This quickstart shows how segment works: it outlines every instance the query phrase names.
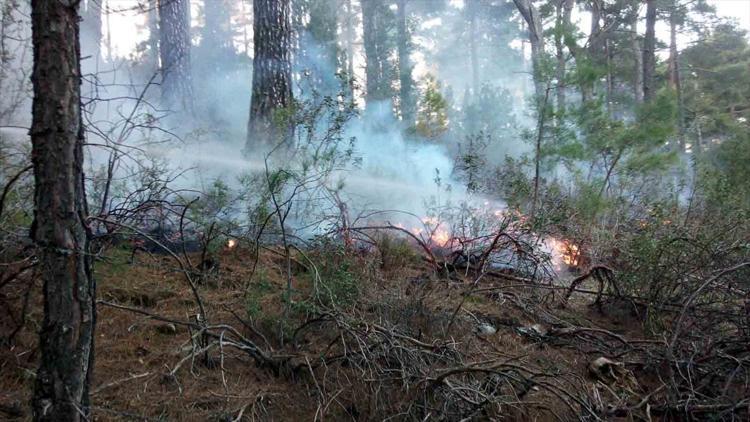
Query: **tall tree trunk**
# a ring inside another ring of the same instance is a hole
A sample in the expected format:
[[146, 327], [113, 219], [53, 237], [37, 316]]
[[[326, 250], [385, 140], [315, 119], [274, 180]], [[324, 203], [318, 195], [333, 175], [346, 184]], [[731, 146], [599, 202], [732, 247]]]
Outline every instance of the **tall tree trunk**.
[[545, 88], [542, 98], [539, 99], [538, 114], [538, 121], [535, 145], [535, 152], [534, 156], [535, 168], [533, 194], [530, 215], [532, 222], [535, 216], [537, 207], [539, 190], [541, 166], [541, 155], [542, 143], [544, 136], [544, 132], [546, 112], [545, 111], [549, 98], [549, 88]]
[[656, 61], [655, 52], [656, 46], [655, 29], [656, 17], [657, 13], [656, 6], [656, 0], [646, 0], [647, 5], [646, 20], [646, 28], [643, 51], [643, 95], [644, 101], [650, 101], [653, 97], [655, 93], [655, 77]]
[[[602, 14], [602, 5], [599, 0], [592, 0], [590, 5], [591, 9], [591, 15], [590, 30], [588, 44], [588, 55], [591, 65], [595, 66], [597, 71], [603, 67], [605, 61], [603, 51], [604, 39], [605, 35], [602, 30], [601, 24]], [[588, 101], [595, 95], [597, 85], [595, 80], [585, 80], [581, 91], [584, 103]]]
[[84, 134], [81, 117], [80, 88], [80, 63], [78, 2], [32, 0], [32, 31], [34, 64], [32, 77], [33, 94], [31, 141], [35, 181], [33, 238], [37, 247], [40, 271], [44, 286], [44, 318], [40, 335], [40, 364], [35, 383], [32, 404], [35, 421], [88, 421], [90, 413], [88, 395], [94, 356], [95, 294], [89, 250], [89, 236], [85, 221], [87, 215], [83, 171], [83, 150]]
[[291, 127], [285, 122], [279, 122], [275, 115], [278, 110], [292, 105], [293, 100], [292, 91], [291, 48], [291, 7], [290, 0], [253, 0], [254, 26], [254, 52], [252, 90], [246, 149], [250, 150], [255, 145], [274, 145], [291, 139]]
[[643, 72], [642, 59], [643, 53], [639, 39], [637, 30], [638, 16], [638, 5], [636, 4], [631, 12], [630, 19], [630, 41], [634, 64], [632, 85], [635, 103], [638, 104], [643, 101], [642, 73]]
[[400, 104], [401, 118], [406, 125], [410, 126], [414, 124], [416, 106], [413, 94], [412, 65], [410, 57], [410, 36], [407, 25], [406, 0], [398, 0], [397, 31], [398, 29], [398, 52], [399, 70], [400, 92]]
[[614, 87], [614, 80], [612, 60], [613, 58], [613, 50], [610, 39], [606, 38], [604, 41], [604, 45], [606, 61], [606, 108], [609, 118], [613, 118]]
[[391, 106], [388, 100], [392, 97], [390, 87], [391, 81], [391, 67], [389, 61], [389, 53], [387, 44], [385, 40], [388, 35], [387, 12], [386, 5], [380, 0], [361, 0], [363, 27], [363, 37], [365, 54], [366, 86], [366, 111], [381, 111], [388, 113]]
[[162, 102], [168, 107], [183, 111], [192, 111], [192, 86], [190, 52], [191, 45], [190, 38], [190, 7], [189, 0], [158, 0], [160, 39], [159, 51], [160, 51], [162, 79]]
[[676, 92], [678, 110], [677, 127], [677, 133], [679, 137], [681, 146], [683, 141], [683, 115], [684, 115], [682, 99], [681, 81], [679, 67], [679, 55], [677, 43], [677, 39], [678, 11], [677, 9], [678, 5], [677, 1], [674, 1], [670, 16], [670, 41], [669, 64], [669, 86]]
[[591, 16], [589, 38], [588, 45], [589, 51], [589, 55], [593, 63], [597, 64], [601, 64], [602, 60], [604, 37], [605, 35], [602, 29], [601, 23], [602, 19], [602, 5], [599, 0], [591, 0], [590, 4], [591, 12]]
[[354, 97], [355, 92], [354, 67], [354, 46], [355, 42], [354, 21], [356, 16], [353, 9], [352, 0], [345, 0], [345, 8], [344, 37], [346, 56], [347, 76], [352, 97]]
[[569, 28], [566, 24], [566, 18], [569, 19], [569, 15], [565, 16], [567, 11], [563, 7], [567, 0], [557, 0], [555, 5], [556, 21], [555, 41], [556, 55], [556, 76], [557, 82], [556, 91], [557, 111], [559, 115], [564, 114], [566, 98], [565, 85], [566, 63], [563, 40], [565, 33]]
[[516, 6], [527, 24], [529, 41], [531, 45], [532, 69], [532, 73], [535, 89], [535, 102], [538, 106], [545, 93], [545, 89], [541, 80], [541, 60], [543, 52], [543, 29], [539, 12], [530, 0], [513, 0]]

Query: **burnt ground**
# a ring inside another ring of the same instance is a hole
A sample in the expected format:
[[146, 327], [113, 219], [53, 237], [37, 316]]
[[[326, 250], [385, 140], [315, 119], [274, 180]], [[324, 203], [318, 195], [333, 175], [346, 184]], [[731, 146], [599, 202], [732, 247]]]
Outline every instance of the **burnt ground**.
[[[315, 269], [325, 277], [344, 278], [336, 293], [343, 313], [364, 322], [362, 334], [385, 326], [413, 344], [449, 344], [465, 365], [498, 361], [528, 369], [532, 382], [471, 415], [473, 420], [574, 420], [586, 417], [586, 405], [601, 412], [634, 401], [653, 384], [646, 369], [626, 366], [626, 373], [636, 375], [633, 383], [623, 381], [628, 375], [609, 380], [593, 377], [588, 366], [595, 358], [631, 352], [622, 342], [645, 337], [638, 320], [627, 307], [606, 303], [602, 310], [591, 306], [592, 296], [574, 294], [567, 307], [561, 307], [561, 291], [551, 286], [535, 288], [500, 276], [486, 277], [473, 287], [469, 276], [442, 277], [415, 256], [389, 262], [386, 268], [377, 256], [368, 255], [352, 258], [309, 256], [311, 262], [334, 261], [325, 269], [302, 264], [304, 256], [295, 255], [294, 295], [285, 302], [284, 260], [278, 251], [262, 250], [252, 280], [254, 256], [248, 249], [223, 250], [217, 267], [197, 279], [210, 321], [230, 325], [265, 349], [290, 356], [297, 369], [277, 373], [237, 348], [221, 346], [197, 355], [193, 328], [156, 319], [154, 315], [176, 321], [194, 321], [197, 307], [180, 269], [169, 256], [139, 254], [132, 263], [128, 249], [115, 249], [95, 265], [99, 301], [97, 327], [95, 373], [91, 392], [94, 420], [167, 420], [182, 421], [231, 420], [381, 420], [393, 416], [395, 420], [412, 420], [415, 413], [398, 415], [395, 409], [411, 409], [405, 402], [418, 399], [422, 381], [410, 385], [384, 383], [374, 390], [364, 371], [355, 371], [350, 362], [332, 360], [322, 367], [309, 364], [332, 348], [337, 338], [331, 325], [316, 325], [317, 311], [304, 300], [313, 293]], [[0, 420], [28, 420], [30, 396], [37, 362], [36, 333], [42, 319], [39, 281], [32, 276], [14, 286], [6, 286], [0, 330], [5, 339], [19, 321], [26, 286], [33, 282], [22, 330], [0, 348]], [[417, 412], [427, 420], [453, 419], [445, 410], [425, 408]], [[423, 368], [424, 380], [433, 380], [447, 365], [438, 361]], [[287, 332], [284, 344], [278, 341], [278, 332]], [[277, 323], [284, 315], [287, 327]], [[294, 330], [310, 320], [303, 330]], [[346, 296], [354, 289], [354, 298]]]

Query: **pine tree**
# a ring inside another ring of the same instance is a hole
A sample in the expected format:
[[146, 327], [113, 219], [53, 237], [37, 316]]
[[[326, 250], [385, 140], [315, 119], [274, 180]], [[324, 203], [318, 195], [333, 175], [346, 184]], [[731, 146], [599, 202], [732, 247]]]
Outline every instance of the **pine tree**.
[[643, 97], [645, 101], [650, 101], [654, 96], [656, 88], [655, 85], [656, 61], [656, 57], [655, 53], [656, 47], [655, 26], [657, 18], [656, 0], [647, 0], [646, 23], [646, 29], [643, 50], [643, 61], [642, 59], [643, 71], [642, 73], [643, 77]]
[[398, 56], [399, 78], [399, 107], [402, 120], [408, 128], [414, 124], [416, 108], [416, 102], [414, 96], [414, 83], [412, 77], [413, 66], [410, 56], [412, 49], [411, 40], [411, 36], [408, 25], [407, 0], [398, 0], [397, 19], [398, 41]]
[[37, 247], [40, 274], [44, 284], [44, 317], [40, 334], [40, 365], [37, 373], [32, 402], [35, 421], [88, 421], [90, 411], [88, 395], [94, 356], [95, 294], [86, 224], [87, 213], [83, 172], [83, 155], [84, 133], [82, 122], [80, 91], [79, 17], [76, 2], [32, 0], [32, 34], [34, 51], [32, 125], [31, 133], [33, 166], [35, 178], [33, 239]]
[[393, 49], [393, 38], [392, 33], [394, 20], [386, 2], [379, 0], [361, 0], [362, 11], [363, 31], [366, 66], [366, 106], [367, 112], [372, 112], [374, 107], [380, 112], [390, 113], [392, 93], [391, 85], [394, 75], [394, 66], [391, 60], [391, 56]]
[[162, 100], [165, 106], [182, 111], [192, 111], [193, 107], [190, 51], [191, 47], [190, 36], [190, 7], [189, 0], [158, 0], [160, 38], [159, 49], [161, 62], [162, 84]]
[[254, 51], [252, 91], [246, 150], [251, 150], [255, 145], [270, 144], [274, 145], [279, 142], [288, 140], [291, 130], [278, 113], [280, 110], [291, 106], [293, 102], [292, 89], [291, 51], [291, 7], [290, 0], [253, 0], [254, 24]]

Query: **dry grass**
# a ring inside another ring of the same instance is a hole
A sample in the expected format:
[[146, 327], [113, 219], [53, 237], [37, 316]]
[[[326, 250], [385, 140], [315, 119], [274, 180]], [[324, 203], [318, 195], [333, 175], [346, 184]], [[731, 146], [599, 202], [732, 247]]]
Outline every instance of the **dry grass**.
[[[341, 368], [317, 369], [313, 378], [302, 372], [278, 377], [238, 351], [230, 348], [212, 350], [208, 361], [201, 356], [190, 357], [190, 333], [187, 328], [108, 306], [99, 306], [96, 345], [95, 377], [92, 384], [92, 399], [96, 420], [170, 420], [183, 421], [238, 420], [312, 420], [324, 414], [328, 420], [379, 420], [387, 416], [372, 401], [361, 379], [343, 380], [352, 374]], [[578, 348], [530, 339], [517, 330], [535, 324], [549, 325], [549, 318], [527, 312], [513, 299], [529, 293], [523, 288], [501, 288], [509, 283], [499, 279], [488, 279], [482, 288], [497, 286], [503, 294], [484, 293], [469, 296], [451, 323], [451, 317], [467, 289], [468, 280], [443, 280], [415, 260], [399, 262], [400, 267], [381, 269], [376, 257], [363, 256], [349, 264], [360, 289], [355, 314], [382, 325], [391, 325], [417, 340], [452, 339], [469, 363], [511, 358], [537, 370], [570, 378], [571, 382], [586, 386], [586, 367], [593, 356], [582, 354]], [[282, 347], [276, 337], [279, 317], [285, 312], [283, 261], [276, 252], [261, 252], [258, 267], [251, 280], [253, 253], [236, 248], [221, 255], [220, 269], [201, 283], [200, 290], [210, 319], [242, 327], [230, 310], [242, 317], [254, 316], [257, 329], [263, 331], [274, 349]], [[99, 299], [130, 306], [177, 321], [190, 321], [198, 309], [180, 271], [168, 257], [140, 255], [130, 264], [128, 251], [114, 249], [105, 261], [96, 263]], [[30, 419], [29, 398], [37, 357], [35, 332], [42, 317], [37, 288], [26, 327], [11, 347], [0, 347], [0, 417], [9, 418], [17, 410], [19, 420]], [[544, 420], [567, 411], [548, 392], [531, 392], [524, 404], [518, 403], [488, 412], [503, 420], [528, 419]], [[302, 300], [312, 292], [312, 274], [297, 270], [293, 282], [295, 289], [289, 326], [298, 326], [307, 315]], [[317, 378], [340, 375], [342, 389], [322, 412], [315, 395]], [[296, 341], [305, 350], [323, 350], [332, 337], [329, 326], [306, 329]], [[583, 306], [565, 312], [588, 323], [618, 330], [617, 324]], [[480, 336], [475, 331], [480, 322], [488, 322], [499, 329], [495, 335]], [[412, 392], [396, 388], [392, 393], [394, 400], [402, 400]], [[243, 328], [243, 335], [258, 339], [249, 329]], [[313, 261], [331, 257], [313, 256]], [[285, 350], [295, 350], [287, 342]], [[243, 289], [249, 284], [250, 295]], [[173, 369], [184, 359], [178, 370]]]

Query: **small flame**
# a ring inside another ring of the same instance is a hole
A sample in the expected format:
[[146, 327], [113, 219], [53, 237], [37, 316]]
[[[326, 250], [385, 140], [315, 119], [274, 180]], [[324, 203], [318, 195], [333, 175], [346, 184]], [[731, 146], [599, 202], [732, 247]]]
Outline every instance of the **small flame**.
[[444, 229], [438, 228], [432, 233], [431, 240], [439, 246], [444, 247], [450, 242], [451, 238], [450, 234]]
[[436, 217], [424, 217], [422, 220], [425, 228], [416, 227], [411, 229], [412, 233], [418, 236], [425, 234], [429, 234], [429, 241], [439, 247], [446, 247], [452, 239], [451, 234], [442, 226], [442, 222]]
[[227, 246], [229, 249], [233, 249], [237, 244], [237, 240], [233, 239], [229, 239], [227, 242]]
[[556, 266], [558, 270], [562, 269], [562, 264], [568, 267], [576, 267], [579, 265], [581, 252], [579, 246], [567, 240], [560, 240], [552, 238], [549, 243], [552, 249], [554, 259], [558, 262]]

